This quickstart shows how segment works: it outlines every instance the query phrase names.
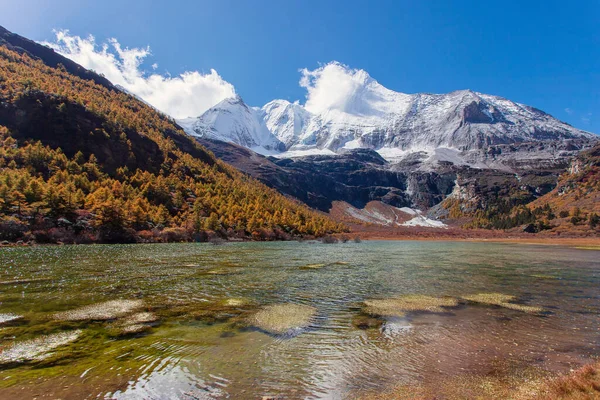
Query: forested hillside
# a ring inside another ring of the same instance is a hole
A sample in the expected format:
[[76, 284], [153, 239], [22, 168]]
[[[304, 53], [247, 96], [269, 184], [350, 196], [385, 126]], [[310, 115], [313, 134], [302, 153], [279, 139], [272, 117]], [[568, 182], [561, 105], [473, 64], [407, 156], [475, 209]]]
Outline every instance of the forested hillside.
[[559, 177], [557, 185], [542, 196], [537, 194], [532, 188], [548, 187], [549, 183], [545, 182], [550, 176], [521, 176], [511, 184], [506, 182], [498, 185], [491, 181], [487, 183], [486, 191], [482, 191], [482, 184], [461, 187], [440, 204], [446, 210], [447, 218], [459, 222], [466, 228], [505, 229], [503, 230], [519, 229], [530, 233], [539, 232], [554, 234], [581, 235], [597, 235], [600, 231], [600, 144], [596, 146], [579, 154]]
[[544, 208], [553, 210], [555, 218], [552, 229], [556, 233], [573, 233], [596, 234], [600, 233], [600, 144], [592, 149], [581, 153], [571, 164], [570, 168], [560, 176], [557, 187], [549, 193], [533, 202], [529, 208]]
[[0, 240], [34, 240], [38, 242], [114, 242], [204, 239], [210, 235], [249, 237], [260, 239], [286, 238], [292, 235], [319, 235], [344, 230], [343, 226], [297, 202], [289, 199], [220, 161], [184, 133], [172, 120], [131, 96], [105, 85], [73, 75], [60, 62], [54, 67], [47, 65], [32, 52], [4, 44], [0, 52]]

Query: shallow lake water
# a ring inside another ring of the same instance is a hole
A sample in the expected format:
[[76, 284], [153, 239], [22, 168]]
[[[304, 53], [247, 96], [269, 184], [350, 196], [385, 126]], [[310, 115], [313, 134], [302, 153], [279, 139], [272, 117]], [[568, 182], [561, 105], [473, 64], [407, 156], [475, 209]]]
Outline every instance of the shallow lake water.
[[[551, 373], [564, 372], [590, 361], [600, 353], [600, 251], [564, 247], [495, 243], [401, 241], [373, 241], [330, 245], [311, 242], [242, 243], [217, 246], [206, 244], [96, 245], [0, 248], [0, 315], [7, 319], [0, 326], [0, 398], [212, 399], [217, 398], [250, 399], [280, 395], [287, 399], [332, 399], [355, 398], [399, 384], [432, 384], [447, 377], [511, 373], [533, 368]], [[364, 313], [364, 300], [397, 298], [412, 294], [458, 298], [459, 304], [439, 312], [409, 312], [404, 316], [369, 318]], [[131, 300], [138, 308], [155, 316], [138, 332], [122, 333], [124, 316], [86, 320], [59, 317], [67, 311], [112, 300]], [[315, 312], [309, 323], [279, 335], [251, 324], [253, 316], [267, 305], [291, 303], [308, 306]], [[66, 332], [78, 332], [77, 338], [33, 359], [14, 359], [20, 343], [36, 343], [36, 338]], [[498, 293], [515, 296], [512, 304], [542, 307], [535, 313], [466, 301], [461, 298], [483, 293]]]

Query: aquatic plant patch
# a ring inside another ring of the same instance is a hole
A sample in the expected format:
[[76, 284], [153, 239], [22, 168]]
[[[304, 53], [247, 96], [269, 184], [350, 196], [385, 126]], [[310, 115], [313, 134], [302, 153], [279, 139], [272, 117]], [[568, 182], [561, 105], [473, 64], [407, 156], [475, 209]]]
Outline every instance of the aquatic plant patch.
[[30, 361], [40, 361], [51, 356], [53, 351], [59, 347], [68, 344], [77, 340], [82, 333], [82, 330], [71, 331], [42, 336], [29, 340], [17, 342], [0, 351], [0, 364], [16, 363]]
[[284, 335], [309, 326], [316, 314], [316, 309], [310, 306], [288, 303], [266, 306], [251, 317], [250, 324], [255, 327], [266, 332], [279, 335]]
[[241, 268], [231, 267], [222, 267], [224, 268], [219, 268], [213, 269], [203, 272], [203, 274], [210, 275], [224, 276], [241, 274], [243, 272]]
[[23, 316], [12, 313], [0, 313], [0, 325], [11, 321], [17, 320], [23, 318], [21, 317]]
[[156, 314], [149, 312], [140, 312], [135, 314], [129, 315], [118, 321], [108, 328], [115, 336], [134, 334], [143, 332], [149, 330], [159, 319]]
[[357, 328], [363, 330], [379, 328], [383, 325], [384, 321], [383, 319], [375, 317], [368, 315], [359, 314], [354, 316], [352, 320], [352, 325]]
[[226, 307], [242, 307], [250, 305], [251, 303], [252, 302], [247, 299], [243, 298], [228, 298], [230, 299], [226, 299], [223, 303]]
[[105, 302], [86, 306], [75, 309], [57, 313], [54, 314], [54, 319], [68, 321], [76, 321], [97, 320], [95, 321], [111, 320], [126, 315], [143, 307], [144, 304], [142, 300], [112, 300]]
[[320, 269], [326, 266], [328, 264], [319, 263], [321, 264], [318, 263], [314, 264], [309, 264], [301, 266], [300, 265], [300, 269], [309, 269], [307, 270], [314, 269]]
[[365, 306], [363, 310], [366, 314], [372, 315], [402, 317], [408, 312], [427, 312], [442, 313], [447, 311], [445, 308], [458, 306], [459, 302], [458, 299], [450, 297], [434, 297], [423, 295], [408, 295], [397, 298], [385, 299], [376, 299], [366, 300], [364, 303]]
[[463, 299], [471, 302], [489, 305], [493, 305], [522, 312], [534, 314], [541, 313], [544, 308], [537, 306], [531, 306], [511, 303], [516, 300], [515, 296], [498, 293], [481, 293], [473, 295], [462, 296]]

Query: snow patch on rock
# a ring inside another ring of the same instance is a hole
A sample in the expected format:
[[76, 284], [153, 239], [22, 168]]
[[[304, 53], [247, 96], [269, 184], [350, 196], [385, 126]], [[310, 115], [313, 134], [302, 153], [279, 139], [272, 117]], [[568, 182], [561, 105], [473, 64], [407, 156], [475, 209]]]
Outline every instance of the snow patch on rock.
[[348, 204], [345, 204], [343, 211], [346, 215], [352, 218], [366, 223], [388, 226], [417, 227], [438, 228], [447, 228], [447, 225], [440, 221], [426, 217], [420, 210], [408, 207], [397, 208], [380, 202], [370, 202], [364, 209], [359, 209]]

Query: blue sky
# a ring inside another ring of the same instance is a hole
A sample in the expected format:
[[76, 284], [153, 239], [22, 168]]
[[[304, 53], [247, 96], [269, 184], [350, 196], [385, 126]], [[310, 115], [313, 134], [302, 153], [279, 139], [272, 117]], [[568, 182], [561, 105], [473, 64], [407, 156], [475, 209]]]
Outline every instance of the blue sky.
[[539, 108], [579, 128], [600, 134], [600, 1], [509, 1], [497, 2], [475, 1], [260, 1], [148, 1], [0, 0], [0, 24], [13, 31], [37, 41], [54, 41], [53, 29], [68, 29], [73, 36], [94, 36], [98, 45], [115, 37], [123, 48], [151, 48], [151, 54], [145, 57], [141, 67], [152, 73], [177, 75], [185, 71], [199, 71], [205, 75], [214, 69], [224, 81], [231, 83], [248, 104], [259, 106], [275, 98], [305, 101], [306, 89], [299, 86], [300, 68], [315, 69], [321, 64], [335, 60], [354, 68], [364, 69], [384, 86], [404, 93], [425, 92], [441, 93], [465, 88], [501, 96]]

